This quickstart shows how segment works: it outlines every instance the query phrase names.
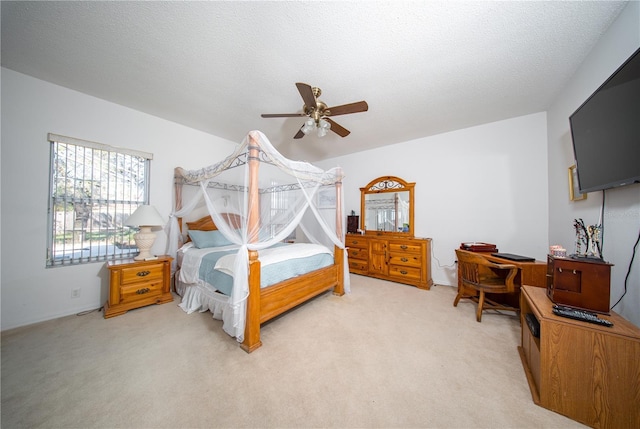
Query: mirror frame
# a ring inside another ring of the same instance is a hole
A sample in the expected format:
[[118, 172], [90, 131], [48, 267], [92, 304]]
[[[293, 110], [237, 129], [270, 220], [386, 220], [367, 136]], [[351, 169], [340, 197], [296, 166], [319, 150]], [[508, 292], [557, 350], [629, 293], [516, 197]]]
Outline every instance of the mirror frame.
[[[414, 236], [414, 192], [415, 182], [408, 182], [396, 176], [381, 176], [372, 181], [364, 187], [360, 188], [361, 194], [361, 212], [360, 227], [366, 234], [383, 235], [387, 235]], [[402, 192], [409, 191], [409, 232], [366, 230], [366, 214], [365, 205], [366, 195], [373, 194]]]

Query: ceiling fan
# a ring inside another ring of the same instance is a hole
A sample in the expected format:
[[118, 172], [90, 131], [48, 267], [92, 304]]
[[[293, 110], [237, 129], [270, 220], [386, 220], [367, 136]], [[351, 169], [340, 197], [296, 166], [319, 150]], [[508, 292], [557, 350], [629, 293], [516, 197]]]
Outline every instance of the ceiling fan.
[[298, 139], [316, 129], [318, 130], [318, 136], [323, 137], [329, 129], [342, 137], [348, 136], [351, 132], [334, 121], [329, 117], [353, 113], [363, 112], [368, 110], [368, 106], [365, 101], [361, 101], [332, 107], [328, 107], [325, 103], [318, 99], [321, 94], [321, 89], [304, 83], [295, 83], [304, 102], [303, 108], [303, 112], [284, 114], [262, 114], [262, 118], [291, 117], [309, 117], [294, 137], [294, 139]]

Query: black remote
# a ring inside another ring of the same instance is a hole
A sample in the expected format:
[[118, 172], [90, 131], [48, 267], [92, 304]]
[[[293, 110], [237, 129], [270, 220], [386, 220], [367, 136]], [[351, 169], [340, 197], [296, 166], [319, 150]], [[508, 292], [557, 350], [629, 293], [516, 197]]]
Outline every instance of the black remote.
[[613, 323], [607, 320], [599, 318], [595, 313], [587, 311], [559, 305], [554, 305], [552, 310], [554, 314], [559, 316], [601, 325], [601, 326], [612, 327]]

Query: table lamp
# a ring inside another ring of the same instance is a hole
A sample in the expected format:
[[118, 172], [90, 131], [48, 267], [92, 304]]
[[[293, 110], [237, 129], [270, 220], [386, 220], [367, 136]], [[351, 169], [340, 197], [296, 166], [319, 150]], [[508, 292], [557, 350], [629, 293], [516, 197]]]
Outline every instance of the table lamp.
[[150, 250], [154, 243], [156, 235], [152, 230], [152, 227], [164, 225], [164, 221], [154, 206], [146, 205], [141, 205], [129, 216], [125, 222], [125, 225], [135, 227], [139, 227], [140, 231], [134, 235], [135, 243], [139, 250], [139, 254], [133, 260], [144, 260], [152, 257]]

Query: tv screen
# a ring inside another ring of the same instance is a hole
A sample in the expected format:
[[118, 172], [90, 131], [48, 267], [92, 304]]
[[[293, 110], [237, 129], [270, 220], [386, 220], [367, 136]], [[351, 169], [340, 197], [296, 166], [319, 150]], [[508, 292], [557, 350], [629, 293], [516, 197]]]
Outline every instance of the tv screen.
[[612, 188], [640, 182], [640, 49], [639, 49], [570, 116], [570, 125], [580, 193], [584, 193]]

